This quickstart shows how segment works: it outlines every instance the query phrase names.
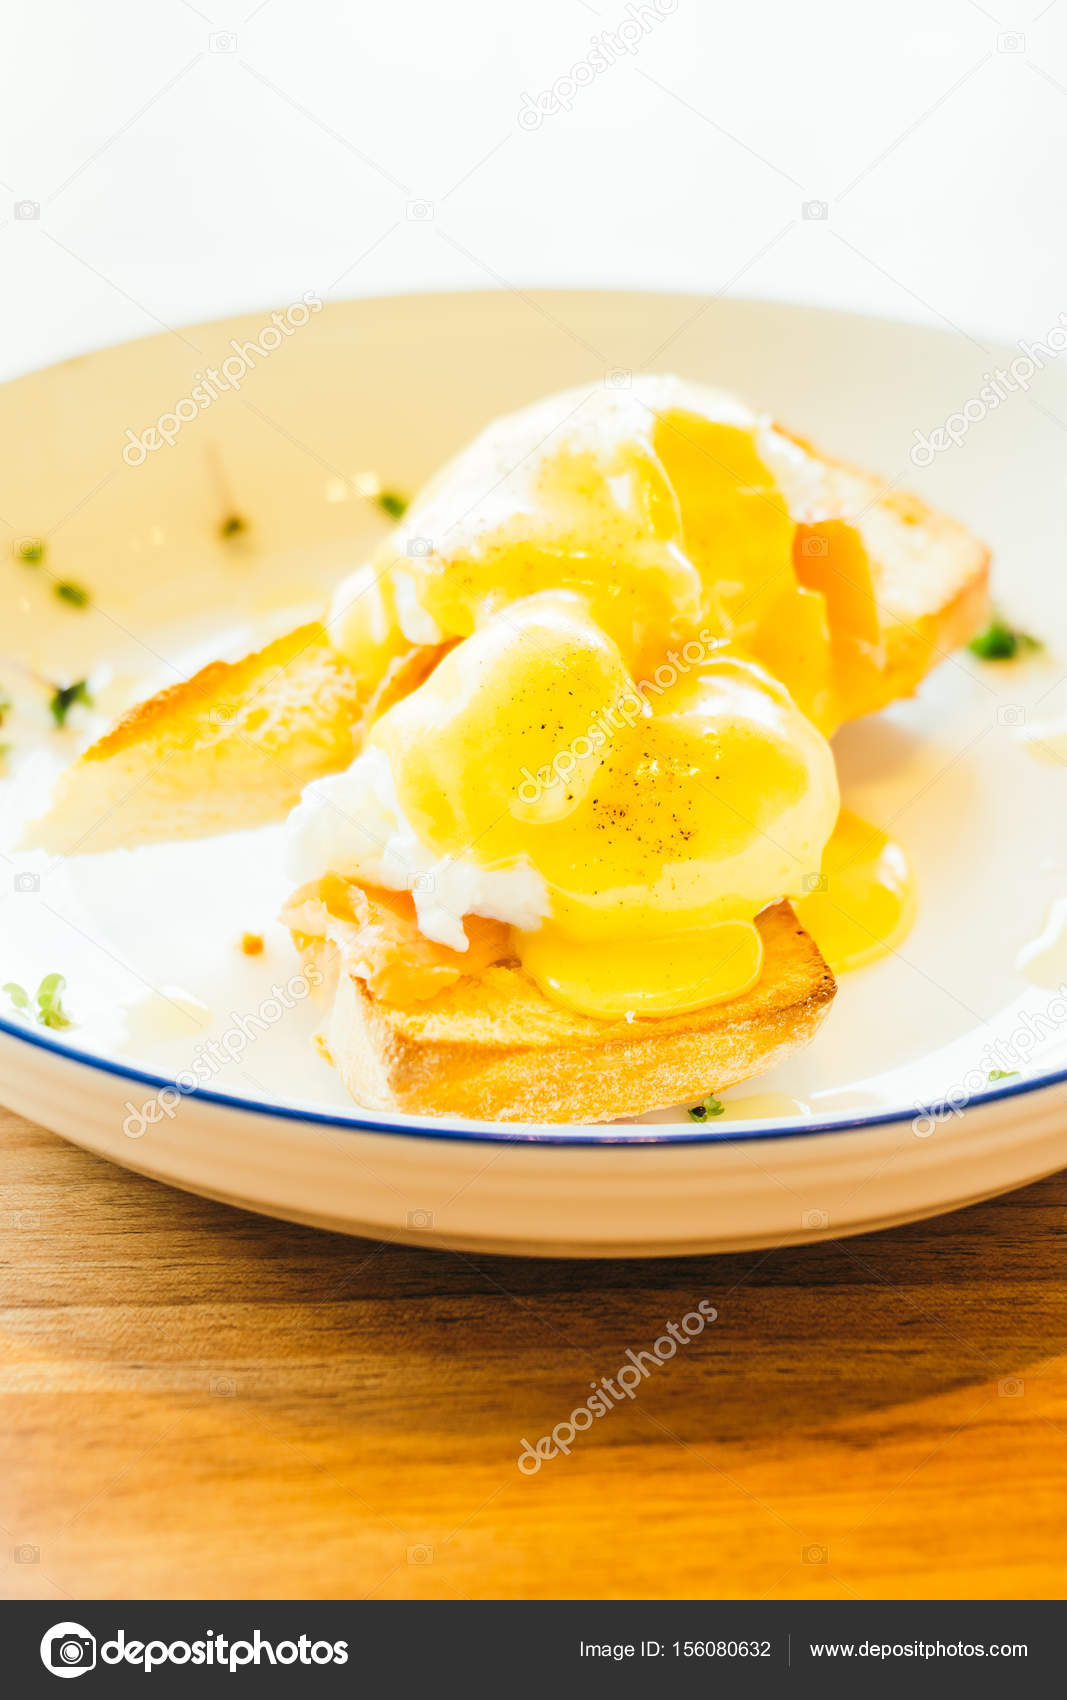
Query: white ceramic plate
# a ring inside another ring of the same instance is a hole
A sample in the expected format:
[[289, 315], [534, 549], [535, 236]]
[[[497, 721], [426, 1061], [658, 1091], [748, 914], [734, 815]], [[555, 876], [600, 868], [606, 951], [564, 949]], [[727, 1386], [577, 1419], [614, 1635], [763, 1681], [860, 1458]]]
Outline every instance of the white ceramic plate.
[[[1054, 358], [1000, 405], [919, 471], [911, 447], [980, 394], [987, 373], [1019, 356], [955, 333], [766, 303], [618, 292], [420, 296], [337, 304], [317, 313], [140, 464], [122, 449], [270, 322], [267, 315], [197, 327], [68, 362], [0, 389], [0, 508], [15, 538], [48, 538], [44, 567], [0, 563], [4, 653], [50, 679], [94, 671], [99, 707], [108, 713], [220, 653], [236, 654], [310, 611], [387, 523], [363, 493], [367, 473], [408, 491], [493, 415], [568, 384], [615, 382], [646, 366], [735, 389], [837, 455], [877, 468], [963, 518], [996, 548], [999, 595], [1011, 614], [1049, 642], [1046, 654], [1000, 668], [960, 656], [942, 665], [916, 700], [846, 729], [836, 743], [846, 801], [903, 840], [918, 868], [922, 906], [915, 930], [895, 956], [847, 978], [815, 1046], [754, 1087], [729, 1092], [725, 1117], [701, 1128], [679, 1110], [605, 1128], [482, 1126], [360, 1113], [309, 1044], [317, 1013], [294, 985], [298, 959], [273, 916], [286, 888], [277, 831], [58, 862], [8, 849], [58, 768], [96, 727], [84, 710], [52, 730], [43, 688], [2, 662], [0, 679], [17, 701], [1, 735], [12, 744], [1, 819], [0, 977], [33, 988], [44, 973], [62, 971], [75, 1027], [54, 1033], [0, 1008], [0, 1093], [10, 1105], [93, 1150], [177, 1185], [284, 1217], [390, 1238], [524, 1252], [601, 1254], [700, 1251], [840, 1235], [928, 1214], [1023, 1183], [1067, 1163], [1067, 998], [1026, 981], [1014, 963], [1067, 885], [1067, 770], [1035, 761], [1019, 742], [1029, 720], [1067, 710], [1057, 653], [1067, 654], [1067, 605], [1061, 477], [1067, 386]], [[55, 596], [54, 576], [88, 584], [93, 606], [78, 610]], [[236, 507], [252, 526], [237, 546], [218, 540], [219, 519]], [[235, 942], [244, 929], [265, 934], [266, 954], [248, 959]], [[158, 1094], [198, 1062], [197, 1090]], [[206, 1005], [203, 1028], [188, 1016], [184, 993]], [[991, 1086], [993, 1066], [1019, 1071]]]

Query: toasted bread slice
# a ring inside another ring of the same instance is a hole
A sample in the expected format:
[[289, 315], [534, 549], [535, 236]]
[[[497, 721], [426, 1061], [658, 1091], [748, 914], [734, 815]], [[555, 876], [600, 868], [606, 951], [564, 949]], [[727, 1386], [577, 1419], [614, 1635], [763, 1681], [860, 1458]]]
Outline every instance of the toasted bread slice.
[[517, 964], [500, 964], [462, 981], [428, 1001], [403, 1008], [378, 1000], [358, 977], [342, 971], [321, 1047], [357, 1103], [370, 1108], [498, 1121], [595, 1122], [637, 1115], [723, 1089], [765, 1071], [813, 1038], [836, 992], [834, 977], [788, 903], [779, 903], [757, 917], [765, 951], [763, 973], [753, 988], [736, 999], [684, 1014], [650, 1019], [603, 1021], [571, 1012], [548, 1001]]
[[316, 622], [298, 628], [236, 663], [213, 662], [193, 677], [137, 705], [82, 754], [60, 780], [49, 814], [26, 828], [25, 844], [61, 853], [90, 852], [233, 830], [283, 818], [310, 780], [347, 765], [354, 753], [360, 702], [353, 672], [329, 643], [324, 626]]

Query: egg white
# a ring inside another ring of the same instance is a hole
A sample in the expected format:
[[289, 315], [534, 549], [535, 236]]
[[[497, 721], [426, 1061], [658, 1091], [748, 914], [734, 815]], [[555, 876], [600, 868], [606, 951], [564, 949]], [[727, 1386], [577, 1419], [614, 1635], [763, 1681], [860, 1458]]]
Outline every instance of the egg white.
[[289, 819], [289, 870], [300, 884], [321, 877], [327, 870], [368, 884], [412, 892], [420, 930], [426, 937], [461, 952], [468, 948], [462, 917], [472, 914], [493, 919], [530, 932], [550, 913], [549, 891], [541, 875], [525, 861], [500, 869], [488, 869], [465, 857], [440, 857], [420, 840], [399, 806], [389, 762], [385, 752], [370, 745], [342, 773], [311, 782]]

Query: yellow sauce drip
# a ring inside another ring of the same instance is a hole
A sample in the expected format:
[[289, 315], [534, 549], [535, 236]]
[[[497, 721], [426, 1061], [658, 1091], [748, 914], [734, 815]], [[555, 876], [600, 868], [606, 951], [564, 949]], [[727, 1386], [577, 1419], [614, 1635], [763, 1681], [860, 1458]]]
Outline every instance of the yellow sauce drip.
[[833, 972], [838, 973], [866, 965], [891, 952], [904, 940], [914, 922], [917, 906], [916, 884], [906, 853], [898, 843], [848, 809], [842, 810], [822, 858], [819, 885], [793, 904], [803, 927], [810, 932]]
[[547, 997], [581, 1013], [604, 1017], [627, 1015], [655, 1016], [691, 1010], [740, 995], [755, 983], [761, 973], [763, 954], [761, 935], [750, 921], [721, 922], [702, 932], [655, 938], [638, 938], [601, 946], [580, 943], [551, 925], [519, 937], [521, 963]]
[[812, 1112], [809, 1103], [784, 1094], [773, 1092], [747, 1094], [739, 1098], [723, 1100], [723, 1115], [715, 1120], [750, 1120], [795, 1117], [810, 1117]]

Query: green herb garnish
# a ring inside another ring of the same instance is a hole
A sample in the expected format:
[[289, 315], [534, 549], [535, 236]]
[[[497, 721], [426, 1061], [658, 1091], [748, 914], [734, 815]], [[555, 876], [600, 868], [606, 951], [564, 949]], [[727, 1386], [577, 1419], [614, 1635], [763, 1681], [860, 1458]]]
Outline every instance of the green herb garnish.
[[79, 584], [69, 581], [57, 581], [54, 586], [56, 596], [77, 607], [83, 607], [87, 605], [90, 599], [89, 592]]
[[68, 685], [55, 687], [50, 702], [50, 708], [57, 727], [65, 726], [67, 716], [72, 706], [77, 703], [92, 706], [92, 698], [89, 691], [87, 679], [81, 679]]
[[973, 654], [984, 660], [1012, 660], [1022, 653], [1034, 651], [1043, 647], [1039, 640], [1016, 628], [1011, 627], [997, 615], [985, 630], [970, 641], [968, 647]]
[[42, 1025], [54, 1029], [61, 1029], [71, 1026], [71, 1021], [62, 1006], [62, 995], [66, 987], [66, 980], [61, 974], [53, 973], [43, 978], [37, 990], [36, 996], [38, 1007], [37, 1019]]
[[0, 688], [0, 725], [2, 725], [6, 714], [10, 711], [13, 706], [12, 698], [4, 691]]
[[687, 1113], [690, 1120], [700, 1122], [724, 1114], [725, 1106], [713, 1095], [708, 1095], [698, 1104], [688, 1109]]
[[988, 1080], [991, 1082], [1019, 1077], [1019, 1071], [1007, 1071], [997, 1068], [988, 1072]]
[[15, 558], [24, 564], [37, 565], [43, 561], [45, 554], [45, 542], [41, 539], [21, 539], [15, 541], [13, 547]]
[[376, 498], [378, 505], [386, 514], [395, 519], [402, 517], [407, 510], [409, 504], [408, 499], [396, 492], [387, 490], [379, 493]]
[[231, 539], [244, 533], [248, 528], [248, 522], [243, 516], [236, 512], [230, 514], [221, 521], [219, 527], [219, 536], [225, 540]]
[[[64, 976], [53, 972], [42, 979], [36, 993], [36, 1019], [40, 1024], [53, 1029], [62, 1029], [72, 1025], [72, 1021], [63, 1008], [61, 998], [66, 986]], [[13, 1006], [20, 1012], [27, 1013], [31, 1010], [31, 1000], [24, 987], [14, 982], [8, 982], [1, 988], [9, 997]]]

